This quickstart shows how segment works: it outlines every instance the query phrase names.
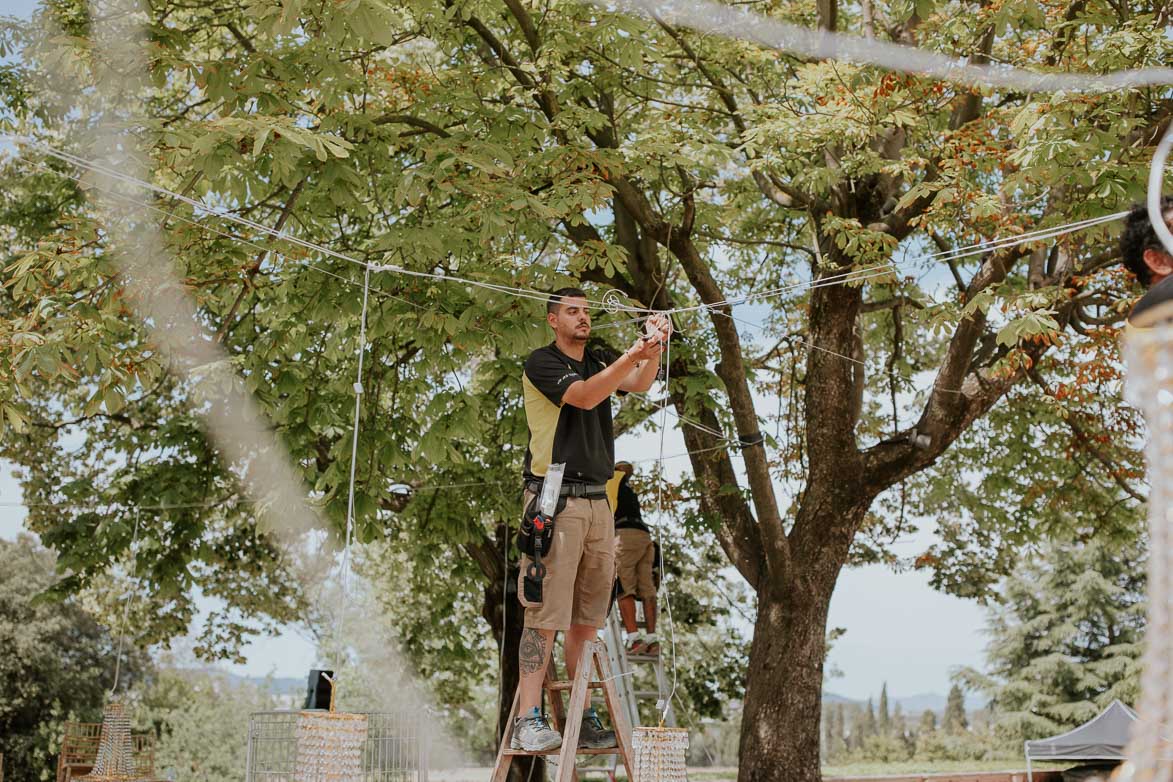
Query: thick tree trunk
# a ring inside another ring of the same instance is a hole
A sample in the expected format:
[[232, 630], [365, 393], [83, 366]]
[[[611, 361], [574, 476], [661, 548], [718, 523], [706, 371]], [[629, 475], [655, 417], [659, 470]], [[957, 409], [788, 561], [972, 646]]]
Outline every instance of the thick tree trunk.
[[831, 486], [809, 487], [790, 538], [791, 554], [789, 575], [766, 572], [760, 582], [757, 619], [750, 654], [739, 751], [739, 782], [820, 782], [820, 742], [821, 702], [829, 606], [838, 576], [847, 560], [852, 541], [873, 499], [850, 490], [851, 483], [839, 482]]
[[[523, 626], [523, 610], [515, 591], [519, 568], [514, 564], [510, 566], [508, 580], [497, 579], [485, 587], [482, 614], [491, 627], [498, 649], [504, 649], [501, 661], [500, 689], [498, 695], [496, 727], [496, 740], [500, 741], [519, 681], [518, 648]], [[537, 782], [545, 779], [544, 760], [540, 758], [516, 757], [513, 761], [508, 782]]]
[[[820, 724], [826, 626], [830, 594], [807, 586], [781, 594], [767, 589], [760, 590], [757, 618], [750, 655], [739, 748], [739, 782], [820, 782]], [[767, 576], [762, 583], [769, 584], [771, 579]]]

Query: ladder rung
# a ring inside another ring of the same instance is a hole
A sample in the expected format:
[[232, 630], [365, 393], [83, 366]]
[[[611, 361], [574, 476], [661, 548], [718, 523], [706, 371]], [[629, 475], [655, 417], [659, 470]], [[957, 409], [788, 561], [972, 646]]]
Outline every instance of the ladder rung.
[[[568, 691], [572, 689], [574, 683], [570, 681], [556, 681], [545, 684], [547, 691]], [[603, 689], [603, 682], [599, 681], [592, 681], [587, 683], [590, 689]]]
[[646, 655], [642, 654], [638, 655], [628, 654], [627, 658], [629, 662], [650, 663], [658, 662], [662, 659], [660, 655]]
[[[549, 750], [539, 752], [514, 749], [511, 748], [504, 751], [504, 755], [517, 756], [548, 756], [552, 755], [556, 756], [560, 754], [562, 748], [556, 748]], [[619, 754], [619, 750], [616, 746], [611, 748], [598, 749], [578, 748], [576, 752], [577, 755], [614, 755]]]
[[633, 693], [637, 698], [653, 698], [660, 699], [660, 692], [657, 690], [638, 690]]

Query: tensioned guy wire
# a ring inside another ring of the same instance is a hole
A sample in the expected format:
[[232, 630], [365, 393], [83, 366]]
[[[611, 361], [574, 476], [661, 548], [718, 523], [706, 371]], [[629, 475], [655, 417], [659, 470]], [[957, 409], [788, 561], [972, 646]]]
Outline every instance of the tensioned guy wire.
[[[206, 223], [191, 219], [151, 204], [129, 197], [122, 193], [85, 181], [83, 177], [56, 170], [31, 159], [23, 159], [25, 163], [48, 173], [61, 176], [98, 191], [121, 203], [151, 211], [162, 215], [167, 219], [179, 222], [241, 244], [257, 251], [284, 258], [282, 254], [242, 236], [223, 231]], [[306, 261], [303, 267], [337, 279], [349, 287], [360, 288], [361, 286], [352, 280], [314, 263]], [[412, 303], [384, 291], [374, 290], [373, 294], [379, 297], [393, 299], [416, 306]]]
[[[160, 194], [227, 221], [242, 225], [281, 241], [288, 242], [304, 249], [378, 271], [468, 285], [492, 291], [543, 302], [549, 301], [549, 293], [540, 290], [489, 283], [457, 276], [412, 270], [396, 265], [367, 263], [348, 255], [217, 208], [144, 180], [127, 175], [71, 153], [63, 151], [26, 137], [1, 134], [13, 142], [24, 144], [45, 154], [120, 182]], [[616, 301], [598, 301], [587, 299], [588, 303], [616, 311], [643, 312], [644, 308], [624, 305]]]
[[[288, 235], [264, 225], [215, 208], [151, 183], [115, 172], [86, 159], [22, 137], [10, 137], [62, 161], [177, 199], [200, 210], [229, 221], [244, 225], [279, 240], [286, 241], [310, 250], [376, 271], [387, 271], [408, 276], [455, 282], [532, 300], [547, 301], [550, 294], [536, 290], [482, 282], [456, 276], [409, 270], [399, 266], [371, 264], [312, 242]], [[832, 285], [858, 283], [895, 274], [897, 269], [890, 261], [869, 266], [855, 268], [807, 281], [800, 281], [716, 302], [672, 309], [672, 313], [709, 310], [773, 298], [787, 293]], [[937, 259], [955, 260], [1026, 243], [1041, 241], [1088, 227], [1120, 219], [1128, 212], [1119, 212], [1111, 214], [1033, 230], [1018, 235], [994, 239], [926, 255], [914, 260], [923, 261]], [[622, 304], [609, 295], [602, 300], [586, 300], [591, 304], [613, 312], [646, 313], [646, 309]], [[230, 239], [234, 238], [260, 250], [266, 249], [252, 241], [207, 227], [213, 232]], [[651, 315], [639, 314], [631, 322], [636, 323], [646, 320]], [[158, 211], [164, 211], [117, 194], [122, 198]], [[338, 276], [311, 263], [309, 267], [333, 276]], [[204, 227], [201, 223], [178, 217], [183, 222]], [[607, 328], [623, 324], [607, 324], [599, 328]], [[80, 177], [68, 177], [80, 181]]]
[[[1025, 244], [1043, 241], [1098, 225], [1121, 219], [1129, 213], [1122, 211], [1107, 215], [1075, 221], [1071, 223], [1037, 229], [1015, 236], [992, 240], [916, 257], [909, 262], [918, 262], [939, 260], [952, 261]], [[812, 281], [796, 282], [716, 302], [674, 309], [674, 313], [717, 309], [776, 297], [787, 293], [839, 284], [849, 284], [896, 274], [898, 270], [892, 262], [885, 262], [816, 278]]]
[[656, 704], [661, 711], [660, 727], [664, 726], [677, 686], [677, 663], [675, 627], [671, 609], [670, 590], [668, 583], [670, 577], [664, 564], [663, 527], [667, 514], [664, 504], [664, 496], [662, 467], [664, 462], [665, 434], [667, 426], [666, 411], [671, 399], [670, 388], [671, 367], [670, 358], [672, 331], [671, 315], [665, 312], [664, 317], [668, 320], [669, 330], [665, 348], [665, 360], [664, 397], [662, 402], [661, 413], [658, 464], [661, 468], [660, 479], [657, 483], [658, 498], [657, 503], [661, 518], [660, 522], [657, 526], [657, 541], [660, 545], [661, 585], [668, 620], [669, 634], [672, 657], [673, 681], [671, 690], [662, 707]]

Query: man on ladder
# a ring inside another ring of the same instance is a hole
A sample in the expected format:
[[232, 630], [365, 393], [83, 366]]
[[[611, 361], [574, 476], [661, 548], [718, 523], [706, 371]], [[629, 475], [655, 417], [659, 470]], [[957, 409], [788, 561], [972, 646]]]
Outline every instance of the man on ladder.
[[[561, 746], [562, 738], [541, 712], [542, 687], [556, 632], [563, 631], [565, 660], [570, 679], [574, 679], [584, 644], [595, 639], [606, 618], [614, 579], [614, 519], [606, 498], [605, 485], [614, 472], [614, 438], [609, 397], [617, 391], [647, 392], [656, 378], [662, 347], [672, 328], [666, 316], [654, 316], [649, 322], [648, 335], [612, 361], [587, 348], [592, 322], [583, 290], [565, 287], [549, 296], [546, 320], [554, 333], [554, 342], [533, 352], [526, 362], [523, 378], [524, 402], [530, 437], [524, 468], [525, 490], [524, 509], [539, 495], [551, 464], [565, 464], [549, 550], [541, 558], [541, 568], [531, 568], [531, 558], [522, 557], [518, 594], [525, 609], [524, 628], [519, 647], [520, 678], [517, 717], [513, 726], [511, 748], [541, 753]], [[598, 749], [616, 746], [615, 732], [604, 729], [588, 698], [582, 716], [579, 747]], [[539, 578], [540, 602], [526, 598], [526, 578]]]
[[[629, 484], [634, 469], [630, 462], [623, 461], [616, 464], [616, 475], [618, 479], [612, 504], [615, 516], [618, 606], [624, 629], [624, 645], [628, 655], [659, 655], [660, 646], [656, 631], [656, 587], [654, 572], [659, 566], [659, 550], [643, 520], [638, 496]], [[640, 633], [637, 622], [636, 599], [641, 600], [647, 634]]]

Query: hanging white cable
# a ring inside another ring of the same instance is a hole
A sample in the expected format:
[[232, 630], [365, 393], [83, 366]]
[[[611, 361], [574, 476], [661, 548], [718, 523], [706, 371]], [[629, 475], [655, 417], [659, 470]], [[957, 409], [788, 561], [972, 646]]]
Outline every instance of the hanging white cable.
[[1147, 193], [1147, 211], [1150, 222], [1166, 253], [1173, 257], [1173, 234], [1168, 227], [1161, 205], [1163, 184], [1167, 158], [1173, 145], [1173, 122], [1167, 128], [1154, 153], [1153, 160], [1149, 175]]
[[345, 537], [340, 576], [341, 586], [341, 594], [336, 625], [336, 643], [341, 644], [343, 635], [345, 613], [350, 591], [350, 562], [355, 510], [355, 490], [357, 457], [362, 401], [364, 390], [362, 385], [364, 361], [366, 349], [366, 328], [369, 298], [370, 268], [364, 270], [364, 282], [359, 339], [357, 377], [353, 387], [355, 394], [355, 405], [349, 478], [347, 511]]
[[140, 525], [141, 509], [135, 509], [135, 521], [129, 548], [132, 564], [130, 576], [130, 584], [128, 592], [124, 598], [123, 610], [120, 622], [116, 662], [113, 683], [110, 692], [112, 696], [116, 694], [119, 682], [126, 635], [126, 628], [130, 605], [136, 593], [135, 588], [135, 583], [137, 575], [137, 556], [135, 551]]
[[[462, 284], [522, 298], [544, 302], [549, 300], [549, 293], [537, 290], [489, 283], [451, 275], [417, 271], [390, 264], [371, 264], [348, 255], [269, 227], [175, 192], [168, 189], [103, 166], [80, 156], [54, 148], [30, 138], [5, 134], [0, 135], [15, 143], [22, 143], [53, 157], [129, 185], [157, 193], [189, 205], [193, 208], [231, 222], [245, 226], [278, 240], [288, 242], [307, 250], [371, 269], [400, 275]], [[616, 311], [642, 312], [644, 308], [622, 305], [619, 301], [587, 300], [590, 304]]]
[[[548, 301], [548, 294], [540, 291], [481, 282], [453, 276], [408, 270], [396, 265], [373, 265], [308, 241], [292, 237], [263, 225], [211, 207], [163, 188], [107, 170], [85, 159], [21, 137], [10, 137], [40, 149], [50, 155], [90, 170], [100, 171], [132, 184], [166, 194], [228, 220], [241, 223], [280, 240], [291, 242], [312, 250], [378, 271], [386, 271], [411, 276], [456, 282], [533, 300]], [[975, 243], [918, 257], [914, 261], [927, 261], [935, 259], [955, 260], [1036, 241], [1041, 241], [1085, 228], [1119, 219], [1128, 213], [1124, 211], [1031, 231], [1016, 236]], [[790, 292], [881, 278], [896, 273], [897, 269], [890, 261], [807, 281], [793, 283], [731, 299], [671, 310], [678, 313], [712, 309], [771, 298]], [[598, 301], [587, 299], [588, 303], [611, 311], [646, 312], [641, 308], [621, 305], [614, 299]], [[207, 227], [211, 231], [227, 238], [234, 238], [262, 251], [266, 249], [248, 240]], [[652, 314], [641, 314], [629, 320], [637, 324], [650, 318]], [[205, 227], [191, 220], [172, 215], [185, 223]], [[326, 274], [345, 279], [309, 263], [311, 267]], [[625, 324], [604, 324], [598, 329], [611, 328]], [[143, 205], [158, 212], [165, 212], [157, 207]], [[81, 183], [81, 178], [62, 174]]]
[[[1043, 241], [1087, 228], [1121, 219], [1129, 212], [1123, 211], [1107, 215], [1075, 221], [1071, 223], [1034, 230], [1017, 236], [994, 240], [930, 254], [912, 259], [911, 263], [939, 260], [951, 261], [975, 256], [1024, 244]], [[676, 313], [722, 308], [775, 297], [787, 293], [841, 284], [855, 283], [896, 274], [898, 270], [892, 262], [885, 262], [806, 281], [792, 283], [738, 297], [710, 303], [675, 309]]]
[[[720, 431], [712, 428], [686, 416], [680, 414], [669, 407], [668, 413], [682, 423], [700, 431], [704, 432], [720, 440], [734, 442], [736, 438], [731, 437]], [[627, 395], [641, 399], [648, 399], [648, 394], [637, 392], [627, 392]]]
[[[660, 592], [663, 596], [668, 622], [672, 659], [673, 683], [668, 697], [663, 700], [663, 705], [657, 704], [657, 708], [661, 711], [661, 728], [666, 720], [677, 685], [677, 667], [675, 627], [672, 615], [670, 598], [669, 577], [664, 561], [663, 528], [666, 524], [667, 514], [664, 503], [664, 486], [665, 476], [663, 468], [666, 430], [667, 426], [667, 407], [671, 399], [670, 384], [671, 369], [670, 356], [672, 333], [671, 313], [662, 313], [668, 321], [669, 331], [665, 345], [664, 376], [664, 396], [661, 406], [659, 449], [657, 463], [660, 473], [657, 489], [657, 504], [660, 515], [660, 522], [657, 526], [657, 545], [659, 546], [661, 575]], [[728, 447], [722, 444], [721, 448]]]
[[[109, 502], [36, 502], [0, 501], [0, 507], [49, 508], [73, 508], [88, 509], [107, 508], [115, 503]], [[227, 500], [216, 502], [186, 503], [146, 505], [136, 506], [140, 510], [165, 510], [211, 508], [225, 504]]]
[[[148, 203], [131, 198], [122, 193], [91, 183], [85, 183], [86, 187], [94, 189], [124, 204], [131, 205], [161, 214], [165, 217], [242, 244], [258, 251], [284, 258], [287, 257], [244, 237], [223, 231], [200, 221], [192, 220]], [[304, 268], [320, 273], [338, 280], [349, 287], [361, 289], [362, 286], [350, 279], [312, 262], [304, 261]], [[84, 183], [83, 177], [56, 170], [30, 159], [25, 159], [24, 162], [46, 172], [66, 178], [79, 183]], [[380, 298], [394, 300], [422, 310], [428, 309], [409, 300], [385, 291], [371, 290], [372, 294]], [[483, 329], [470, 325], [472, 329], [486, 333]]]

